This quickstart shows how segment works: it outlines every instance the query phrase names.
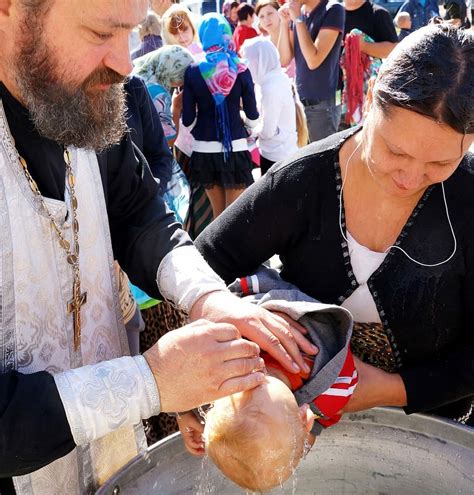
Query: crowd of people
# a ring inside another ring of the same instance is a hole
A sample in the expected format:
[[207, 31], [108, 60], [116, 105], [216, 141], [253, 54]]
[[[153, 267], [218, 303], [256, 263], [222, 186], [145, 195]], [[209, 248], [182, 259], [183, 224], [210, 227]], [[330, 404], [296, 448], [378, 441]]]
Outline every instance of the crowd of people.
[[[103, 0], [78, 6], [68, 0], [11, 0], [0, 4], [0, 481], [0, 494], [91, 493], [150, 443], [180, 428], [187, 450], [198, 456], [206, 451], [225, 474], [244, 488], [261, 492], [284, 482], [322, 430], [338, 422], [343, 413], [383, 406], [403, 407], [407, 413], [426, 412], [466, 423], [471, 416], [474, 393], [474, 318], [473, 157], [469, 150], [474, 142], [474, 41], [464, 0], [446, 0], [441, 11], [432, 0], [407, 0], [393, 20], [387, 11], [368, 0], [312, 0], [225, 2], [221, 12], [199, 16], [173, 0]], [[205, 426], [192, 408], [213, 403]], [[278, 271], [268, 267], [275, 254], [281, 262]]]
[[[277, 161], [292, 155], [299, 147], [324, 138], [338, 131], [363, 122], [369, 81], [376, 77], [382, 62], [402, 39], [440, 15], [438, 3], [407, 0], [393, 20], [387, 10], [369, 0], [322, 1], [318, 0], [280, 2], [273, 0], [260, 0], [255, 3], [225, 1], [222, 6], [223, 19], [211, 21], [219, 24], [211, 45], [202, 36], [209, 36], [209, 30], [202, 27], [200, 16], [185, 7], [168, 1], [151, 2], [153, 9], [139, 28], [140, 42], [132, 51], [136, 74], [147, 70], [150, 76], [156, 68], [151, 67], [153, 57], [143, 57], [147, 52], [155, 52], [155, 60], [162, 44], [180, 46], [192, 54], [191, 60], [178, 51], [166, 51], [168, 63], [180, 69], [182, 81], [168, 88], [153, 82], [154, 89], [148, 85], [163, 125], [169, 146], [190, 184], [191, 192], [189, 212], [184, 221], [188, 232], [194, 238], [253, 182], [255, 177], [263, 174]], [[459, 27], [468, 27], [467, 9], [463, 0], [446, 0], [444, 6], [444, 20]], [[198, 72], [205, 79], [208, 89], [195, 92], [201, 78], [191, 74]], [[203, 72], [217, 69], [216, 75], [208, 80]], [[189, 67], [186, 85], [184, 77], [187, 67], [200, 65], [200, 70]], [[242, 77], [250, 83], [240, 88]], [[215, 46], [225, 55], [215, 55]], [[229, 88], [216, 88], [221, 82]], [[155, 94], [158, 86], [162, 87], [159, 96]], [[258, 166], [261, 174], [252, 172]], [[215, 108], [217, 121], [212, 117]]]

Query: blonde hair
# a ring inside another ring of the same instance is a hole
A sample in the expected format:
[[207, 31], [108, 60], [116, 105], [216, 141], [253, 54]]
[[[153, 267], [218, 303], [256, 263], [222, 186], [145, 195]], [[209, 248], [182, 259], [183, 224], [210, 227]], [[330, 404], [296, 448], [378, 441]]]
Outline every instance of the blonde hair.
[[297, 143], [299, 148], [303, 147], [307, 145], [309, 141], [309, 133], [307, 125], [307, 121], [303, 106], [295, 89], [294, 85], [292, 85], [292, 91], [295, 104], [296, 116]]
[[161, 25], [159, 16], [153, 12], [149, 12], [146, 18], [142, 24], [140, 24], [138, 32], [141, 40], [143, 41], [144, 38], [149, 35], [157, 35], [157, 36], [161, 35]]
[[306, 433], [297, 413], [288, 415], [288, 419], [285, 423], [288, 427], [288, 435], [275, 435], [275, 426], [271, 417], [251, 402], [251, 390], [247, 402], [236, 413], [235, 408], [228, 408], [224, 413], [221, 408], [218, 413], [214, 415], [214, 408], [207, 413], [204, 435], [206, 452], [223, 474], [244, 489], [254, 491], [267, 491], [284, 483], [294, 471], [302, 455], [302, 447]]
[[176, 40], [174, 38], [179, 32], [183, 30], [184, 25], [189, 25], [193, 33], [193, 37], [196, 41], [196, 28], [191, 18], [191, 12], [185, 7], [178, 4], [173, 4], [163, 15], [162, 20], [163, 36], [167, 44], [176, 44]]

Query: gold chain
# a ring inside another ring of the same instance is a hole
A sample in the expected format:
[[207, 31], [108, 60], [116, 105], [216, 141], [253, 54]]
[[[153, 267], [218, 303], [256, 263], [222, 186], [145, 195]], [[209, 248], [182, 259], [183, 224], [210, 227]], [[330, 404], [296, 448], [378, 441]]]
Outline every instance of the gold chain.
[[71, 265], [73, 273], [73, 284], [72, 299], [68, 302], [67, 307], [69, 313], [73, 313], [74, 333], [74, 349], [77, 350], [80, 345], [81, 331], [80, 308], [86, 301], [87, 297], [86, 293], [81, 294], [79, 258], [79, 225], [77, 217], [77, 212], [78, 204], [75, 192], [75, 180], [70, 153], [68, 149], [64, 149], [64, 158], [66, 169], [66, 176], [68, 189], [71, 201], [72, 219], [72, 231], [74, 244], [72, 249], [69, 242], [64, 237], [60, 227], [49, 210], [35, 180], [32, 177], [28, 169], [25, 159], [19, 155], [19, 160], [28, 182], [31, 189], [40, 202], [58, 238], [60, 247], [64, 250], [68, 264]]

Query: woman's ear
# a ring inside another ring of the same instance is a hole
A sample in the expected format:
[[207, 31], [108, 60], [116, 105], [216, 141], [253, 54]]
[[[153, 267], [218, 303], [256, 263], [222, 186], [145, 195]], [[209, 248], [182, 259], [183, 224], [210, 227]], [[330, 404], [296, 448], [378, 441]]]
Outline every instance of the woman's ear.
[[310, 432], [314, 424], [314, 415], [311, 409], [308, 404], [304, 404], [299, 408], [300, 418], [301, 420], [304, 425], [307, 432]]

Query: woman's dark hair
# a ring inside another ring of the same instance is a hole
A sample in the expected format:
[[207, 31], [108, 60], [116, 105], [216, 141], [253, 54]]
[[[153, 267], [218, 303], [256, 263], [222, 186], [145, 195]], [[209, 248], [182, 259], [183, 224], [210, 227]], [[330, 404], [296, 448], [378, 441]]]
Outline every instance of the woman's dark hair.
[[374, 88], [374, 102], [387, 114], [393, 106], [411, 110], [445, 124], [462, 134], [474, 133], [474, 36], [467, 30], [459, 29], [446, 24], [439, 24], [424, 27], [411, 34], [398, 45], [382, 66]]
[[246, 21], [249, 16], [251, 17], [254, 15], [255, 11], [253, 7], [252, 6], [245, 3], [241, 3], [243, 4], [240, 4], [237, 10], [237, 14], [239, 21]]
[[445, 11], [444, 20], [459, 19], [463, 23], [465, 22], [467, 14], [467, 8], [466, 4], [464, 0], [445, 0], [443, 6]]

